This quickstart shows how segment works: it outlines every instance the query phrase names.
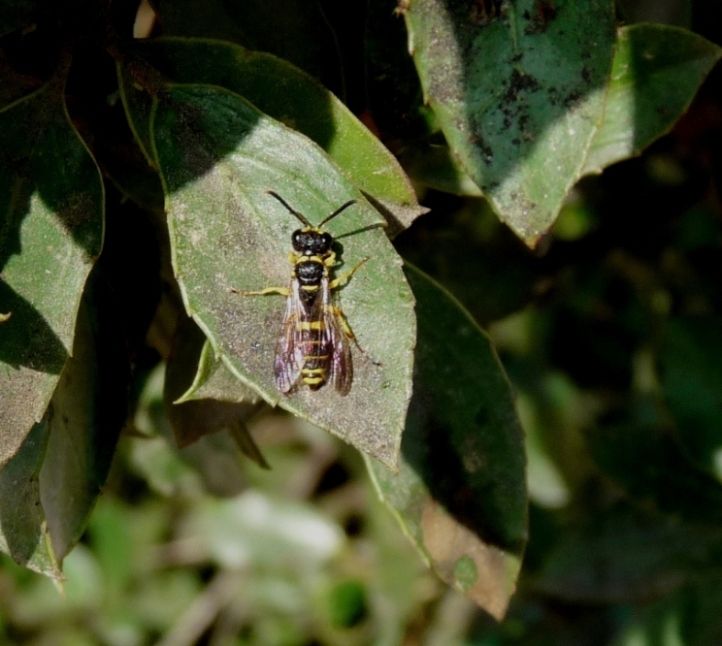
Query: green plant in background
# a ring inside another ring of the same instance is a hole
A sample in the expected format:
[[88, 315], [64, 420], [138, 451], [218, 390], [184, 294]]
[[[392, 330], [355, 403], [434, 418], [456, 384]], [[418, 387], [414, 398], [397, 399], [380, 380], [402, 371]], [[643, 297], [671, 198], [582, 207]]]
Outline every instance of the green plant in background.
[[[722, 628], [713, 610], [721, 533], [719, 303], [711, 254], [721, 245], [714, 142], [699, 135], [718, 127], [713, 117], [687, 121], [675, 149], [667, 138], [641, 159], [601, 171], [646, 149], [678, 121], [721, 54], [720, 48], [681, 26], [621, 22], [610, 0], [515, 0], [318, 3], [154, 1], [157, 37], [133, 39], [137, 3], [11, 1], [0, 8], [0, 278], [0, 548], [15, 562], [66, 584], [67, 602], [48, 595], [48, 584], [9, 567], [1, 602], [8, 641], [37, 634], [84, 643], [398, 643], [402, 642], [502, 644], [717, 644]], [[347, 396], [326, 387], [280, 394], [273, 380], [273, 355], [283, 316], [282, 298], [242, 298], [236, 292], [290, 283], [290, 234], [298, 225], [267, 191], [276, 191], [314, 224], [350, 199], [357, 204], [326, 227], [339, 243], [339, 273], [369, 259], [337, 297], [365, 355], [354, 350], [354, 380]], [[435, 575], [459, 592], [446, 592], [427, 574], [388, 523], [392, 515]], [[520, 580], [522, 586], [506, 622], [474, 624], [475, 605], [501, 621]], [[488, 327], [516, 392], [516, 400], [495, 350], [481, 323]], [[340, 438], [363, 456], [317, 432], [316, 426]], [[619, 14], [634, 17], [635, 3], [620, 3]], [[271, 472], [239, 461], [240, 452]]]

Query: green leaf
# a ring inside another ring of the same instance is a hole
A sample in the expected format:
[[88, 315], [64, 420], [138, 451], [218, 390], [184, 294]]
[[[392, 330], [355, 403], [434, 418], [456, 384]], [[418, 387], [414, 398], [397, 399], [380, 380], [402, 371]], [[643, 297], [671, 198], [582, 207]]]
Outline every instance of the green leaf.
[[122, 315], [113, 301], [107, 284], [96, 270], [90, 277], [78, 315], [72, 356], [66, 363], [50, 404], [48, 417], [49, 439], [40, 475], [40, 495], [55, 555], [60, 562], [80, 538], [107, 477], [119, 434], [126, 418], [126, 394], [129, 382], [129, 369], [125, 339], [117, 323]]
[[343, 91], [341, 57], [336, 39], [317, 0], [246, 0], [241, 3], [222, 0], [163, 0], [157, 3], [163, 25], [163, 32], [169, 36], [216, 38], [234, 42], [256, 51], [271, 53], [284, 59], [318, 79], [338, 93]]
[[722, 465], [719, 458], [722, 447], [722, 342], [720, 335], [722, 320], [718, 315], [705, 317], [673, 318], [666, 322], [664, 337], [659, 356], [662, 383], [668, 405], [676, 419], [679, 440], [695, 463], [722, 481]]
[[178, 448], [164, 398], [165, 365], [159, 364], [148, 378], [140, 396], [135, 418], [135, 428], [148, 437], [132, 442], [132, 463], [137, 472], [145, 478], [153, 489], [165, 496], [169, 496], [180, 493], [197, 497], [204, 492], [223, 497], [235, 496], [246, 488], [246, 479], [241, 467], [237, 446], [227, 433], [221, 432], [204, 435], [185, 448]]
[[[169, 80], [180, 83], [217, 85], [242, 96], [263, 112], [307, 136], [323, 148], [357, 187], [385, 205], [391, 213], [406, 226], [417, 216], [427, 210], [419, 206], [412, 187], [397, 160], [359, 120], [331, 93], [310, 76], [290, 64], [271, 55], [246, 50], [236, 45], [219, 41], [199, 39], [165, 38], [137, 44], [137, 52], [145, 61]], [[141, 141], [147, 146], [147, 109], [142, 106], [149, 98], [135, 87], [129, 77], [121, 74], [123, 93], [126, 98], [129, 116]]]
[[[253, 386], [270, 404], [277, 404], [332, 432], [394, 469], [410, 393], [415, 327], [412, 296], [401, 270], [401, 263], [380, 227], [380, 218], [313, 143], [262, 114], [233, 93], [214, 87], [178, 86], [157, 98], [153, 121], [155, 149], [166, 190], [174, 268], [184, 296], [186, 306], [228, 368], [245, 383]], [[344, 233], [342, 258], [345, 269], [370, 259], [340, 292], [339, 302], [366, 355], [355, 351], [354, 382], [349, 396], [340, 396], [329, 386], [316, 393], [304, 388], [287, 397], [277, 391], [273, 376], [273, 354], [283, 318], [284, 302], [279, 296], [245, 297], [231, 292], [289, 285], [291, 269], [288, 259], [291, 233], [299, 224], [267, 191], [276, 190], [295, 208], [315, 223], [352, 198], [359, 202], [328, 225], [329, 232], [337, 237]]]
[[0, 551], [9, 554], [15, 562], [30, 569], [57, 579], [62, 577], [56, 557], [53, 551], [41, 504], [41, 495], [38, 475], [40, 471], [48, 436], [48, 428], [47, 419], [34, 426], [26, 436], [19, 450], [0, 470]]
[[417, 0], [404, 12], [410, 35], [410, 45], [428, 102], [435, 111], [447, 141], [466, 172], [488, 198], [498, 215], [530, 246], [552, 225], [569, 190], [580, 176], [589, 146], [602, 118], [606, 85], [616, 40], [612, 0], [517, 0], [513, 2], [450, 5], [442, 0]]
[[602, 169], [618, 161], [640, 154], [645, 147], [667, 132], [686, 110], [703, 80], [722, 55], [722, 49], [694, 33], [672, 26], [656, 24], [635, 24], [620, 29], [605, 106], [604, 119], [594, 138], [582, 174], [600, 173]]
[[416, 353], [414, 387], [402, 443], [402, 458], [399, 473], [395, 476], [371, 459], [365, 460], [381, 498], [395, 513], [400, 523], [425, 558], [446, 582], [455, 586], [497, 619], [504, 615], [518, 575], [526, 539], [527, 507], [523, 435], [516, 416], [510, 387], [488, 337], [453, 298], [425, 275], [407, 265], [406, 274], [417, 301], [419, 336]]
[[103, 232], [103, 187], [97, 166], [69, 119], [63, 101], [63, 81], [58, 76], [36, 92], [0, 109], [0, 211], [4, 214], [0, 224], [0, 312], [12, 312], [12, 317], [0, 327], [0, 426], [2, 433], [0, 464], [6, 461], [16, 452], [32, 425], [42, 418], [72, 345], [76, 314], [86, 278], [101, 248]]
[[214, 356], [212, 348], [199, 328], [191, 319], [187, 319], [179, 325], [175, 335], [173, 349], [167, 364], [164, 386], [164, 405], [178, 446], [182, 449], [206, 435], [226, 429], [242, 451], [259, 465], [267, 469], [269, 467], [244, 424], [256, 411], [261, 400], [255, 391], [239, 382], [225, 367], [220, 359]]
[[540, 591], [580, 603], [628, 602], [666, 593], [722, 564], [722, 533], [717, 529], [701, 529], [657, 514], [638, 511], [623, 505], [588, 516], [582, 527], [568, 530], [548, 556], [535, 585]]
[[262, 400], [254, 390], [241, 384], [225, 367], [220, 357], [215, 355], [212, 345], [208, 341], [200, 328], [190, 319], [186, 318], [180, 322], [175, 334], [171, 354], [167, 364], [164, 399], [175, 404], [206, 399], [211, 399], [238, 404], [243, 402], [253, 404]]

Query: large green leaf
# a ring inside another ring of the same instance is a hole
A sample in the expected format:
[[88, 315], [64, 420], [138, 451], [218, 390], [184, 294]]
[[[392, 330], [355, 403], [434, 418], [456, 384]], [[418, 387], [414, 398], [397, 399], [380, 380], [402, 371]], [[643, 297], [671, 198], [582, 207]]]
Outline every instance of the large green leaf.
[[217, 38], [237, 43], [255, 51], [271, 53], [284, 59], [318, 79], [341, 96], [343, 92], [342, 62], [339, 45], [317, 0], [246, 0], [242, 2], [229, 2], [225, 0], [157, 0], [155, 4], [162, 20], [164, 34], [171, 36]]
[[407, 534], [442, 578], [459, 589], [493, 616], [502, 618], [513, 593], [526, 540], [527, 507], [523, 435], [516, 416], [510, 387], [488, 337], [453, 297], [419, 271], [407, 265], [406, 274], [416, 298], [419, 334], [415, 360], [414, 389], [403, 437], [401, 466], [396, 476], [369, 458], [366, 462], [382, 500], [392, 508]]
[[0, 551], [9, 554], [14, 561], [28, 568], [58, 579], [62, 576], [52, 546], [41, 503], [39, 476], [48, 437], [48, 422], [44, 420], [30, 430], [16, 454], [0, 468]]
[[[415, 325], [412, 296], [401, 270], [401, 263], [380, 227], [381, 219], [314, 143], [265, 116], [234, 94], [217, 87], [177, 86], [160, 95], [155, 102], [152, 129], [156, 155], [166, 189], [174, 267], [188, 310], [230, 370], [244, 382], [254, 387], [269, 403], [277, 404], [336, 434], [390, 466], [395, 467], [411, 386]], [[279, 296], [244, 297], [231, 291], [289, 285], [291, 269], [288, 259], [291, 233], [299, 224], [267, 191], [274, 190], [315, 223], [352, 198], [359, 202], [327, 226], [330, 234], [343, 237], [343, 267], [350, 268], [363, 259], [370, 259], [340, 293], [340, 303], [365, 353], [354, 352], [354, 382], [349, 396], [340, 396], [329, 386], [315, 393], [305, 388], [287, 397], [277, 390], [273, 378], [273, 354], [283, 318], [284, 302]]]
[[[170, 81], [181, 83], [196, 83], [220, 86], [244, 97], [262, 111], [309, 137], [323, 148], [356, 186], [389, 212], [391, 217], [406, 226], [417, 216], [425, 211], [417, 202], [412, 186], [395, 158], [361, 122], [330, 92], [309, 75], [290, 64], [269, 54], [251, 52], [234, 44], [206, 39], [165, 38], [137, 44], [137, 53], [150, 65]], [[133, 85], [125, 74], [121, 74], [123, 94], [129, 106], [129, 115], [140, 140], [148, 148], [148, 130], [142, 105], [148, 96]]]
[[78, 314], [72, 356], [66, 363], [48, 409], [49, 439], [39, 478], [42, 507], [56, 558], [61, 561], [80, 538], [107, 477], [119, 433], [125, 423], [129, 369], [125, 339], [117, 323], [122, 315], [114, 301], [108, 286], [97, 267], [90, 279]]
[[226, 429], [242, 451], [261, 466], [268, 466], [246, 427], [246, 422], [259, 407], [260, 397], [231, 374], [219, 358], [214, 355], [212, 347], [196, 324], [190, 318], [180, 323], [175, 335], [172, 352], [167, 364], [164, 387], [164, 406], [179, 448], [183, 448], [204, 436]]
[[447, 140], [466, 171], [490, 201], [497, 213], [530, 246], [552, 225], [567, 194], [581, 173], [589, 146], [603, 115], [604, 99], [616, 38], [612, 0], [557, 0], [551, 3], [534, 0], [476, 4], [448, 3], [441, 0], [416, 0], [404, 11], [410, 35], [410, 44], [427, 100], [436, 113]]
[[604, 119], [594, 138], [582, 174], [598, 173], [608, 165], [638, 154], [653, 141], [667, 132], [688, 107], [700, 84], [722, 55], [722, 49], [694, 33], [668, 25], [652, 24], [636, 24], [620, 29], [605, 106]]
[[0, 312], [13, 314], [0, 328], [0, 427], [2, 434], [0, 445], [0, 465], [15, 453], [33, 424], [42, 418], [72, 345], [76, 314], [86, 278], [101, 248], [103, 232], [103, 188], [98, 169], [68, 117], [63, 101], [63, 80], [58, 76], [38, 90], [0, 109], [0, 250]]

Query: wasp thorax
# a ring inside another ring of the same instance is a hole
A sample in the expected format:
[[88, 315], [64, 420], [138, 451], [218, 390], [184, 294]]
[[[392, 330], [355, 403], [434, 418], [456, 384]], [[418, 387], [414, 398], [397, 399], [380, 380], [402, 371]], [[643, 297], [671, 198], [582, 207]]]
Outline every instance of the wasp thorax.
[[304, 261], [298, 263], [295, 267], [295, 272], [299, 282], [303, 285], [317, 285], [321, 280], [324, 274], [325, 268], [322, 263], [314, 261]]
[[315, 230], [296, 230], [292, 235], [292, 243], [294, 250], [308, 256], [315, 255], [322, 255], [328, 253], [331, 249], [333, 241], [332, 236], [328, 233]]

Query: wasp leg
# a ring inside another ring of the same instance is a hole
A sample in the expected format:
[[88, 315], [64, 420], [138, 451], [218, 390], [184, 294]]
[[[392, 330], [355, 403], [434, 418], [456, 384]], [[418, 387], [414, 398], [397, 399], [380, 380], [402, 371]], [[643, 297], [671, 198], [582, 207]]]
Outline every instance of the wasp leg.
[[229, 290], [231, 293], [238, 294], [245, 296], [255, 295], [278, 294], [288, 297], [291, 294], [290, 289], [281, 287], [270, 287], [262, 290], [254, 291], [241, 291], [231, 288]]
[[329, 289], [333, 290], [341, 285], [346, 283], [359, 268], [369, 260], [369, 258], [365, 258], [353, 267], [350, 271], [340, 275], [329, 283]]
[[383, 364], [376, 361], [367, 354], [359, 344], [341, 309], [335, 306], [329, 305], [328, 309], [335, 317], [348, 339], [352, 341], [360, 352], [372, 362], [375, 366], [380, 366]]
[[331, 250], [328, 254], [328, 255], [324, 261], [323, 261], [325, 266], [331, 268], [335, 265], [337, 256], [335, 252]]

